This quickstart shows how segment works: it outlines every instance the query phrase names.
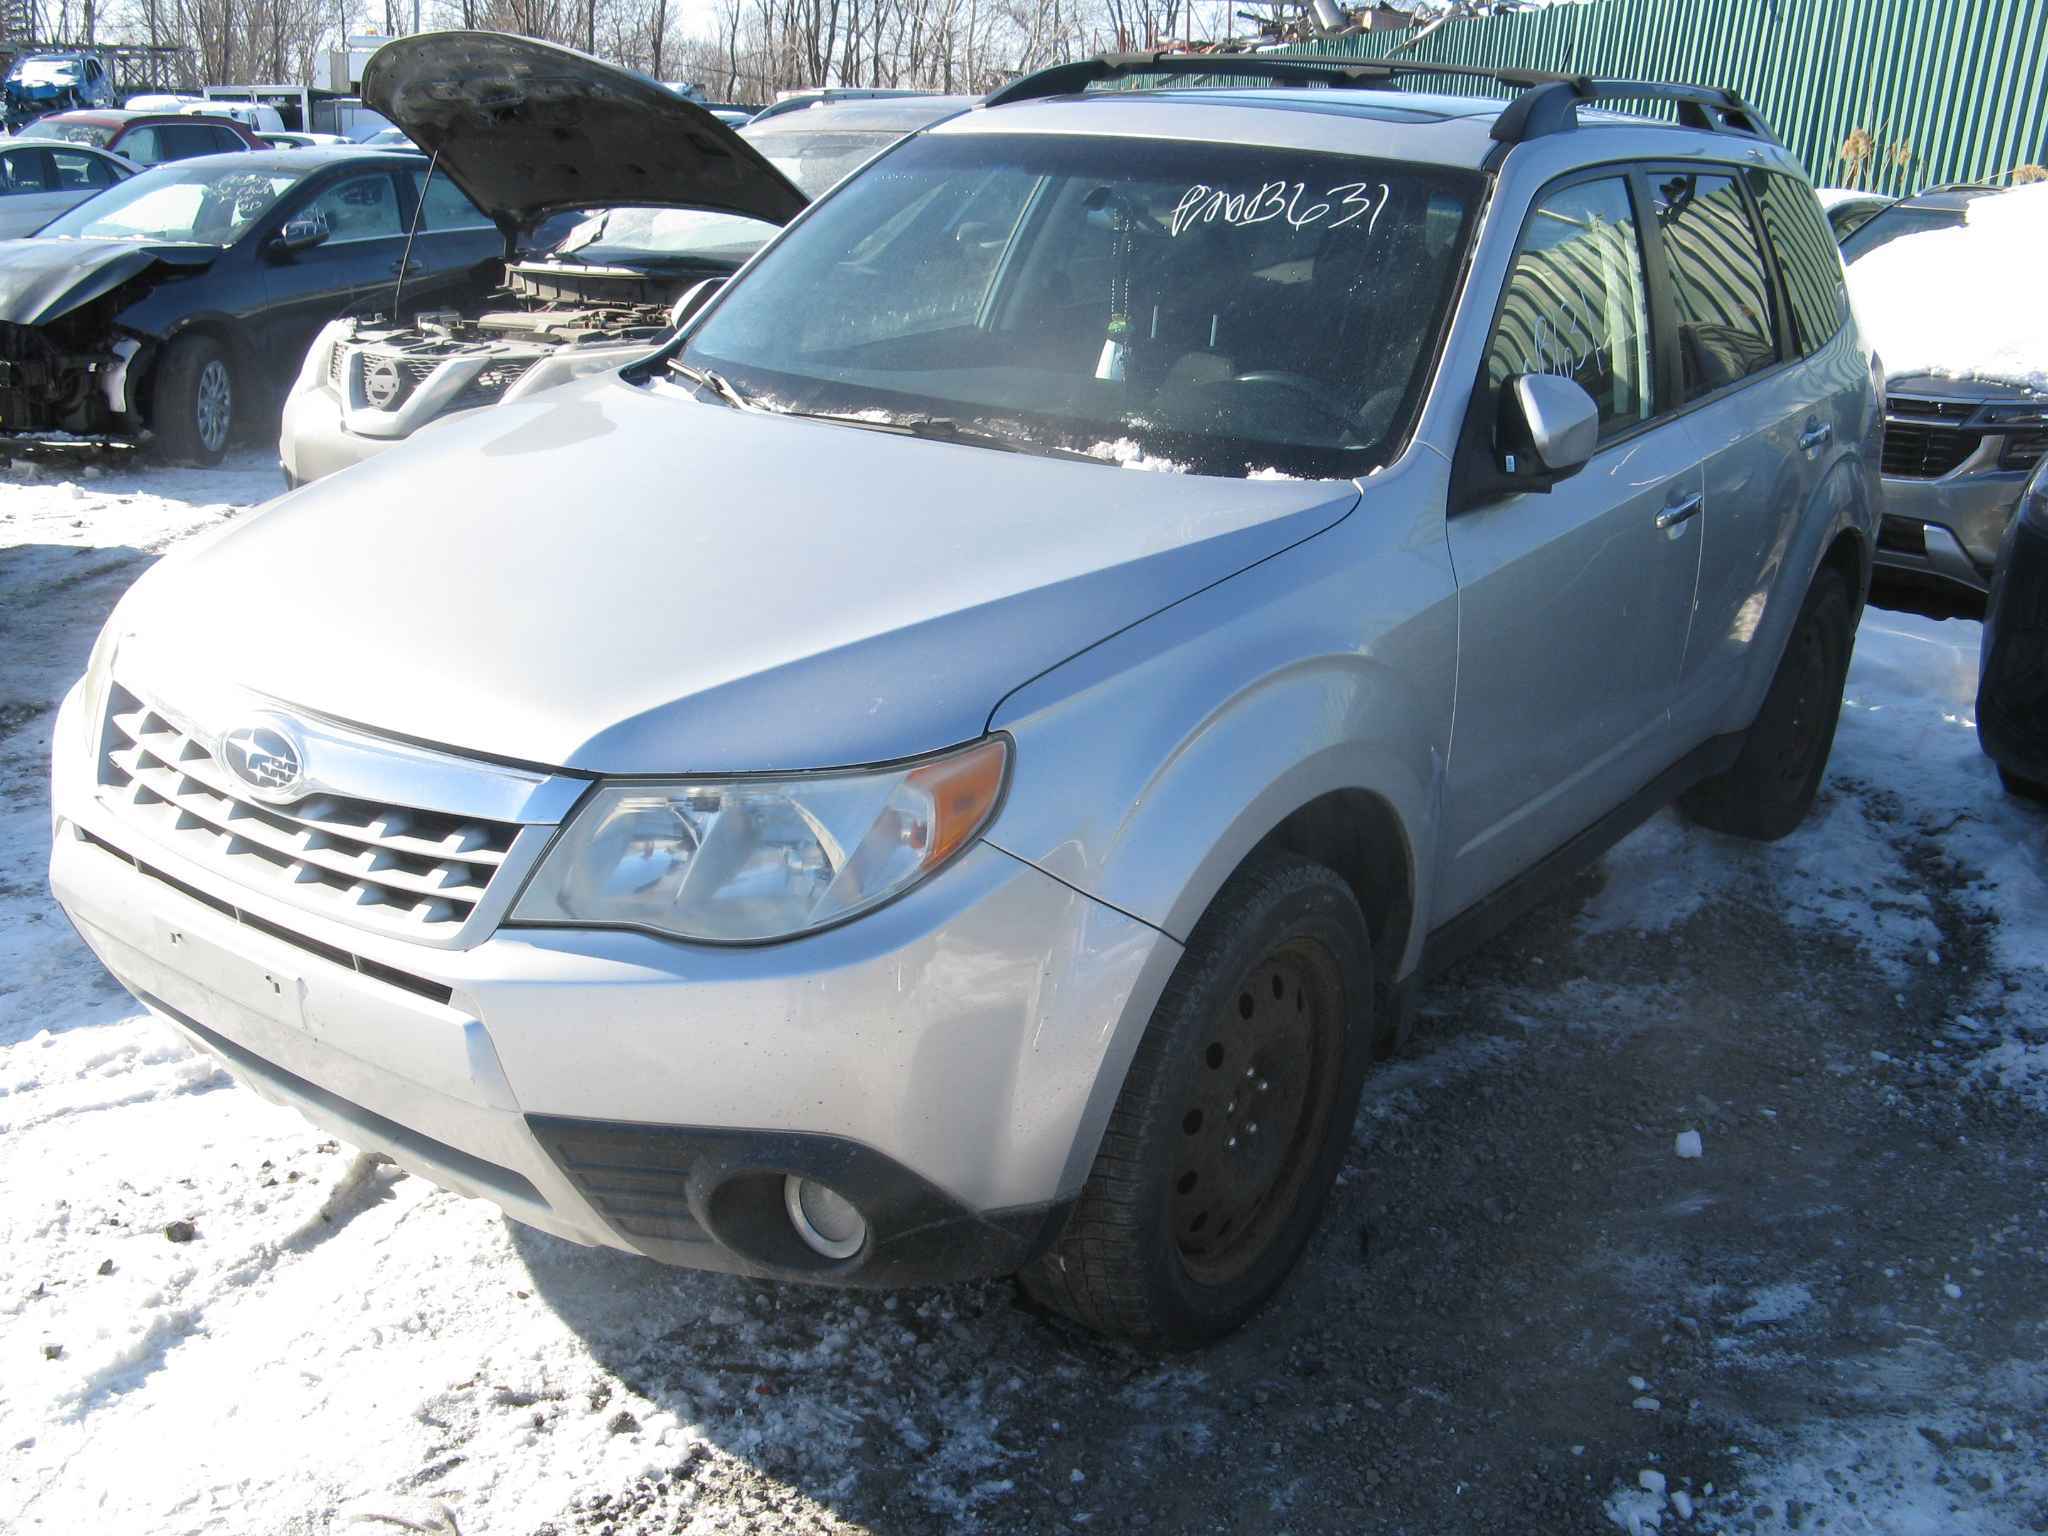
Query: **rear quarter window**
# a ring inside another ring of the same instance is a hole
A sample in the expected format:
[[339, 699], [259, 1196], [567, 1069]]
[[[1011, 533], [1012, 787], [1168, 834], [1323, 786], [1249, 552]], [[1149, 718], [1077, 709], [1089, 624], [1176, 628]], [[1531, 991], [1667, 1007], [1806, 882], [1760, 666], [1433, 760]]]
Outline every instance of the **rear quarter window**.
[[1766, 231], [1784, 280], [1795, 347], [1803, 354], [1811, 356], [1835, 336], [1842, 323], [1844, 278], [1841, 254], [1821, 215], [1816, 198], [1805, 184], [1785, 174], [1752, 170], [1748, 174], [1750, 186], [1761, 208]]

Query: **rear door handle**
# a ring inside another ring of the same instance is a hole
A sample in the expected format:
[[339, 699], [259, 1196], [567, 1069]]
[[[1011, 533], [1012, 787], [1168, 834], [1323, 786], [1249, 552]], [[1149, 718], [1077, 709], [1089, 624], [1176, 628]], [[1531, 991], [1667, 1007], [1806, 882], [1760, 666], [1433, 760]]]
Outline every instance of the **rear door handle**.
[[1655, 517], [1655, 527], [1660, 530], [1667, 530], [1682, 524], [1698, 514], [1702, 510], [1704, 503], [1704, 493], [1696, 492], [1678, 501], [1670, 504]]
[[1832, 426], [1823, 423], [1810, 426], [1798, 437], [1798, 446], [1803, 451], [1811, 451], [1828, 443], [1832, 437]]

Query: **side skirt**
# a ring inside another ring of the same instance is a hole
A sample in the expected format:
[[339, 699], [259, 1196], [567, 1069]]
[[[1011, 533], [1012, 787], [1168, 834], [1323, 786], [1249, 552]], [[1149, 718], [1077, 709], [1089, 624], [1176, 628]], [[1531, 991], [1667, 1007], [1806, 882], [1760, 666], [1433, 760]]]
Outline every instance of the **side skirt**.
[[1689, 788], [1730, 768], [1739, 754], [1745, 737], [1739, 732], [1711, 738], [1684, 756], [1627, 800], [1496, 891], [1464, 910], [1427, 935], [1418, 971], [1398, 985], [1397, 1032], [1404, 1041], [1407, 1031], [1402, 1013], [1411, 1009], [1415, 981], [1435, 976], [1467, 956], [1557, 891], [1621, 840]]

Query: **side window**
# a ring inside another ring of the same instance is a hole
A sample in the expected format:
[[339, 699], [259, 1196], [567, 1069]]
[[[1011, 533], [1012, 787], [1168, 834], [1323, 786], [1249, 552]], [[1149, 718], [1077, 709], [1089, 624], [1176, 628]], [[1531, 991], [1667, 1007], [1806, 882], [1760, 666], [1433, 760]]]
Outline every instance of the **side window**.
[[414, 193], [421, 201], [421, 229], [429, 231], [481, 228], [492, 229], [491, 223], [446, 176], [435, 176], [430, 181], [424, 171], [411, 172]]
[[164, 163], [169, 157], [159, 138], [159, 128], [152, 126], [145, 126], [134, 130], [123, 136], [115, 147], [117, 152], [138, 165], [151, 166]]
[[1778, 359], [1766, 265], [1741, 190], [1733, 176], [1677, 172], [1652, 172], [1657, 221], [1672, 274], [1678, 322], [1677, 345], [1686, 399], [1693, 399], [1713, 392], [1773, 365]]
[[158, 128], [159, 140], [165, 147], [165, 159], [178, 160], [213, 153], [214, 147], [211, 132], [204, 124], [166, 124]]
[[215, 125], [209, 125], [206, 129], [207, 136], [210, 141], [210, 149], [206, 152], [233, 152], [245, 150], [247, 146], [243, 139], [231, 129]]
[[97, 156], [77, 151], [52, 149], [49, 153], [55, 172], [56, 185], [64, 189], [101, 189], [114, 185], [117, 180], [109, 163]]
[[1819, 211], [1817, 200], [1805, 184], [1780, 173], [1748, 171], [1749, 183], [1762, 211], [1766, 232], [1783, 276], [1795, 343], [1801, 353], [1811, 355], [1832, 339], [1840, 328], [1845, 277], [1839, 249]]
[[323, 190], [305, 210], [307, 215], [324, 221], [330, 231], [329, 244], [401, 235], [403, 231], [390, 174], [380, 171], [347, 178]]
[[0, 195], [32, 194], [51, 190], [44, 151], [40, 149], [14, 149], [0, 154]]
[[1581, 384], [1599, 405], [1603, 438], [1649, 418], [1655, 408], [1651, 340], [1643, 254], [1628, 182], [1618, 177], [1573, 185], [1542, 196], [1529, 214], [1505, 287], [1501, 313], [1487, 358], [1487, 385], [1496, 390], [1519, 374], [1535, 373], [1562, 376]]

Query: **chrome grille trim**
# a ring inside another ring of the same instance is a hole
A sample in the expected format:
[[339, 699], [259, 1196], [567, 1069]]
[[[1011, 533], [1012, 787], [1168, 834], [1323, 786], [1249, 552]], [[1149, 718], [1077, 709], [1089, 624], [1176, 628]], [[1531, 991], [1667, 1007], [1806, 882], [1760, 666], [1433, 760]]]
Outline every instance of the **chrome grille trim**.
[[[585, 782], [474, 762], [373, 738], [301, 714], [318, 781], [308, 793], [287, 806], [259, 802], [219, 765], [216, 736], [150, 699], [117, 669], [102, 717], [97, 776], [101, 800], [121, 823], [200, 867], [298, 910], [407, 941], [451, 949], [477, 943], [494, 929], [558, 823], [585, 787]], [[382, 758], [384, 771], [355, 776], [348, 770]], [[410, 777], [411, 791], [386, 792]], [[434, 771], [407, 775], [425, 763]]]

